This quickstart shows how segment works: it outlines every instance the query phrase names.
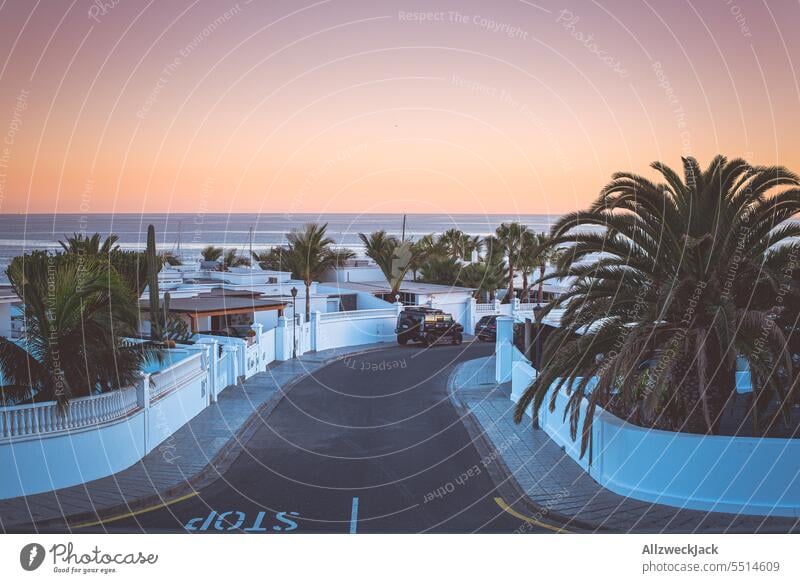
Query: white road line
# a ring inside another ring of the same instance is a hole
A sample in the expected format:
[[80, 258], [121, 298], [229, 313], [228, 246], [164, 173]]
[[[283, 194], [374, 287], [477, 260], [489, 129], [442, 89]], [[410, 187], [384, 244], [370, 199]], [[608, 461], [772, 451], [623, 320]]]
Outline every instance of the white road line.
[[357, 530], [358, 509], [359, 501], [359, 497], [353, 497], [352, 502], [351, 514], [350, 525], [350, 534], [356, 534]]

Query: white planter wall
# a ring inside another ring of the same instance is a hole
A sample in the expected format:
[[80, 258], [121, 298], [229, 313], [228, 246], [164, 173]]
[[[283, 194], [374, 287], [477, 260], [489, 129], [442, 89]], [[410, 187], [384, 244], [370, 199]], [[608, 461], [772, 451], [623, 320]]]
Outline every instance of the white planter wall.
[[[593, 420], [591, 451], [580, 459], [580, 442], [571, 440], [568, 421], [563, 418], [569, 396], [564, 388], [557, 396], [556, 407], [552, 413], [545, 404], [538, 414], [541, 429], [601, 485], [618, 494], [643, 501], [699, 510], [760, 515], [800, 517], [800, 439], [759, 438], [699, 435], [647, 429], [630, 424], [599, 408]], [[512, 383], [511, 399], [516, 403], [537, 373], [526, 360], [512, 358], [507, 361]], [[588, 403], [585, 398], [581, 404], [581, 426]]]
[[[153, 384], [145, 375], [140, 386], [95, 397], [78, 398], [72, 402], [66, 415], [57, 412], [50, 418], [53, 422], [43, 422], [46, 412], [56, 406], [48, 403], [3, 409], [0, 415], [3, 419], [0, 441], [0, 467], [6, 468], [0, 481], [0, 499], [33, 494], [71, 486], [110, 475], [128, 468], [159, 446], [179, 428], [205, 408], [210, 400], [202, 354], [198, 352], [153, 377]], [[18, 417], [21, 410], [27, 420], [21, 423], [10, 421], [12, 416]], [[117, 399], [117, 405], [109, 408], [98, 404]], [[38, 416], [39, 423], [32, 422]], [[164, 382], [170, 378], [175, 382]]]

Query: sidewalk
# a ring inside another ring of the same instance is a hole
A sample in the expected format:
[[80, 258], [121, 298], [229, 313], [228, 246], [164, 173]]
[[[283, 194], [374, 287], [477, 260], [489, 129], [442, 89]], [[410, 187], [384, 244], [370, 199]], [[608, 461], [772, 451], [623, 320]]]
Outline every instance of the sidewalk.
[[472, 437], [483, 437], [504, 462], [508, 472], [505, 478], [513, 477], [519, 493], [524, 492], [526, 506], [556, 522], [564, 522], [566, 530], [629, 532], [712, 533], [800, 532], [798, 521], [783, 517], [763, 517], [699, 511], [643, 502], [615, 494], [599, 485], [587, 474], [541, 430], [533, 429], [529, 419], [518, 425], [513, 422], [514, 403], [510, 399], [510, 383], [499, 385], [494, 381], [495, 359], [491, 356], [469, 361], [458, 366], [450, 377], [449, 386], [451, 397], [464, 415], [470, 417], [472, 428], [479, 434]]
[[296, 380], [348, 355], [384, 348], [390, 345], [384, 342], [356, 347], [341, 348], [306, 354], [294, 360], [272, 363], [265, 372], [258, 373], [243, 383], [226, 388], [219, 396], [219, 401], [205, 409], [139, 462], [122, 472], [84, 484], [50, 492], [0, 501], [0, 531], [4, 532], [21, 527], [29, 531], [33, 522], [39, 527], [63, 528], [132, 512], [189, 495], [220, 477], [240, 453], [244, 444], [263, 419], [271, 413]]

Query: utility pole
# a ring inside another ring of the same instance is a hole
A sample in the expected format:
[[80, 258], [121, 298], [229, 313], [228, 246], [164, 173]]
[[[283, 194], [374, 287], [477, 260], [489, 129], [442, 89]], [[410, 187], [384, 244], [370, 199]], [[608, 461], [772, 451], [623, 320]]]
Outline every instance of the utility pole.
[[252, 264], [253, 252], [253, 237], [254, 229], [253, 225], [249, 225], [249, 244], [250, 258]]

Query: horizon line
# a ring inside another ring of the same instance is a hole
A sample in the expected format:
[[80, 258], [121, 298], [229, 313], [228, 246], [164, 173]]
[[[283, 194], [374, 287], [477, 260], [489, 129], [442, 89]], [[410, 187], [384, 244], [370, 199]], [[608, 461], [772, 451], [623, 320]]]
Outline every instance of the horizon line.
[[391, 213], [340, 211], [312, 212], [263, 212], [251, 211], [227, 212], [167, 211], [127, 212], [104, 211], [106, 212], [20, 212], [0, 212], [0, 217], [29, 216], [84, 216], [125, 215], [140, 216], [153, 215], [187, 215], [198, 216], [221, 215], [226, 216], [249, 215], [283, 215], [288, 217], [301, 216], [352, 215], [375, 216], [454, 216], [461, 215], [494, 217], [495, 216], [560, 216], [570, 211], [558, 213], [485, 213], [466, 212], [434, 213], [411, 212], [403, 213]]

